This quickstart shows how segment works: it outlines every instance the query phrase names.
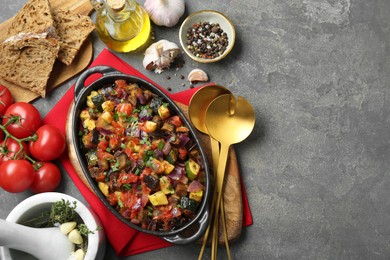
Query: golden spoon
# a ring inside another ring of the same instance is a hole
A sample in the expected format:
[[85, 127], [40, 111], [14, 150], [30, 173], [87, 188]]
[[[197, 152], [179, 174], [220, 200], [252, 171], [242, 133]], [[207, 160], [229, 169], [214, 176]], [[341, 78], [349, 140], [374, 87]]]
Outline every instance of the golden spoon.
[[[211, 102], [217, 97], [223, 94], [228, 94], [231, 92], [225, 88], [221, 86], [215, 85], [209, 85], [211, 86], [206, 86], [198, 90], [192, 97], [188, 108], [188, 112], [190, 119], [193, 124], [199, 131], [203, 133], [208, 134], [205, 122], [206, 109]], [[214, 182], [216, 182], [216, 177], [219, 154], [219, 142], [210, 136], [210, 140], [212, 156], [213, 167], [214, 177]], [[231, 259], [229, 246], [228, 241], [225, 221], [224, 206], [223, 199], [220, 204], [221, 208], [221, 212], [222, 223], [224, 230], [224, 236], [225, 244], [228, 256], [228, 259]], [[210, 223], [205, 233], [201, 251], [199, 257], [200, 260], [203, 255], [205, 247], [208, 238], [210, 227]], [[214, 193], [211, 208], [211, 214], [210, 219], [212, 219], [216, 198], [216, 188]]]
[[[206, 111], [205, 122], [209, 135], [220, 143], [221, 147], [218, 163], [216, 187], [218, 195], [215, 208], [214, 225], [214, 237], [212, 247], [216, 247], [216, 237], [215, 233], [218, 229], [218, 211], [222, 196], [222, 192], [225, 172], [228, 153], [230, 145], [241, 142], [248, 137], [254, 128], [255, 120], [254, 109], [248, 101], [242, 97], [235, 99], [232, 94], [224, 94], [216, 98], [211, 102]], [[216, 259], [216, 254], [212, 255], [212, 259]]]

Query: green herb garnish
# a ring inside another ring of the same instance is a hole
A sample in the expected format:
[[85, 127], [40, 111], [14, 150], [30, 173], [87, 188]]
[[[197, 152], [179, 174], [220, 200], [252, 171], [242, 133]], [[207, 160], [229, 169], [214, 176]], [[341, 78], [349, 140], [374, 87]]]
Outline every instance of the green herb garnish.
[[73, 203], [73, 207], [70, 202], [63, 199], [60, 199], [62, 200], [53, 203], [51, 208], [50, 211], [49, 223], [53, 225], [56, 223], [60, 223], [61, 224], [66, 222], [73, 221], [76, 215], [76, 210], [75, 212], [77, 202], [75, 200]]

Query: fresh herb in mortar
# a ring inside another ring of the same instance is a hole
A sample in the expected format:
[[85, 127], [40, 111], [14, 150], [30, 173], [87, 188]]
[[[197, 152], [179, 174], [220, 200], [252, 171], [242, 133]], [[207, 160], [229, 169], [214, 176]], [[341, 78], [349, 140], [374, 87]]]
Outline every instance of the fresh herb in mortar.
[[[72, 203], [63, 199], [59, 200], [61, 201], [54, 202], [51, 206], [50, 210], [41, 212], [41, 214], [31, 219], [21, 222], [20, 224], [31, 227], [39, 228], [56, 227], [60, 227], [61, 231], [66, 234], [69, 238], [75, 245], [76, 251], [79, 250], [86, 252], [88, 245], [88, 234], [92, 233], [93, 235], [94, 231], [89, 230], [75, 210], [77, 206], [77, 202], [75, 201]], [[100, 227], [97, 227], [96, 230], [100, 230]]]
[[228, 36], [223, 30], [218, 23], [200, 22], [192, 25], [187, 31], [187, 48], [197, 57], [208, 59], [213, 59], [222, 55], [226, 49], [228, 45]]
[[76, 212], [75, 210], [77, 206], [77, 202], [75, 200], [73, 203], [73, 207], [70, 202], [63, 199], [60, 201], [56, 202], [52, 204], [50, 212], [49, 224], [53, 226], [57, 225], [55, 224], [57, 223], [61, 224], [75, 220], [76, 216]]

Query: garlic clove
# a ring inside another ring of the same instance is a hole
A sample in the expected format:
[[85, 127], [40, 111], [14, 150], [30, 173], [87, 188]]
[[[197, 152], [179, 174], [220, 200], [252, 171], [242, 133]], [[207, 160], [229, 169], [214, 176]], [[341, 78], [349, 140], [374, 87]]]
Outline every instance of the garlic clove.
[[83, 260], [85, 255], [85, 253], [83, 249], [79, 249], [75, 251], [73, 255], [75, 260]]
[[206, 72], [200, 69], [195, 69], [191, 71], [188, 76], [188, 81], [193, 82], [207, 82], [209, 80], [208, 76]]
[[176, 43], [170, 42], [166, 40], [161, 40], [151, 45], [146, 49], [144, 54], [143, 65], [145, 69], [150, 70], [154, 69], [156, 73], [160, 73], [169, 67], [176, 57], [180, 55], [181, 52], [179, 48]]
[[150, 18], [156, 25], [161, 26], [171, 27], [175, 26], [178, 22], [180, 18], [184, 13], [185, 9], [185, 4], [184, 0], [145, 0], [144, 7], [148, 14]]
[[67, 222], [60, 225], [60, 231], [64, 234], [66, 235], [72, 231], [77, 225], [77, 223], [75, 222]]
[[68, 237], [71, 242], [75, 244], [82, 244], [83, 242], [83, 238], [82, 238], [80, 233], [77, 229], [73, 229], [69, 234]]

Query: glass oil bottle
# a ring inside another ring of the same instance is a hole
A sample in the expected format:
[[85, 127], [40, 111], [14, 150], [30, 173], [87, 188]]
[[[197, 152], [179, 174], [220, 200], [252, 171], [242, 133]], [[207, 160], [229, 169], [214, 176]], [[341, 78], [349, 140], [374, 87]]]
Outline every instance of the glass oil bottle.
[[133, 0], [91, 0], [93, 6], [98, 11], [95, 22], [96, 30], [101, 40], [111, 49], [118, 52], [130, 52], [136, 50], [147, 42], [150, 36], [151, 28], [150, 20], [148, 14], [142, 6]]

